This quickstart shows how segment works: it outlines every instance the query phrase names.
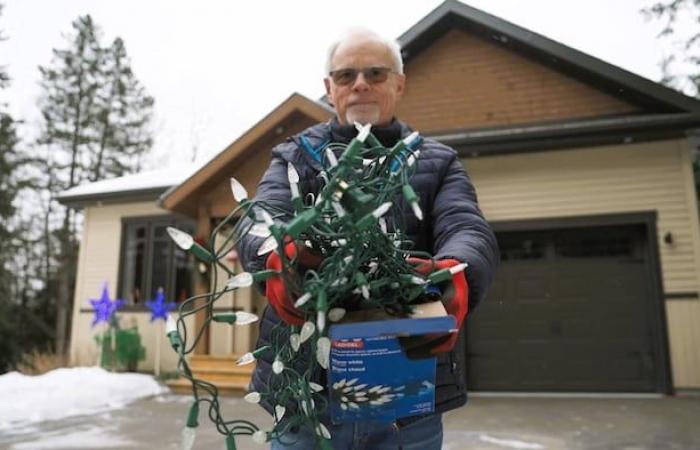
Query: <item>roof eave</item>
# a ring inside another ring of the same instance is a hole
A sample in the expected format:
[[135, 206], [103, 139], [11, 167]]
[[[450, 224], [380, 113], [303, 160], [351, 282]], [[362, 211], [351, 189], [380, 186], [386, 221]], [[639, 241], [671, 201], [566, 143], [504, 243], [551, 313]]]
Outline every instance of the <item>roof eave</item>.
[[641, 116], [627, 116], [603, 119], [572, 121], [557, 123], [483, 129], [465, 130], [461, 132], [429, 136], [455, 148], [461, 156], [466, 157], [576, 148], [588, 146], [621, 144], [682, 137], [700, 126], [700, 113], [687, 113]]

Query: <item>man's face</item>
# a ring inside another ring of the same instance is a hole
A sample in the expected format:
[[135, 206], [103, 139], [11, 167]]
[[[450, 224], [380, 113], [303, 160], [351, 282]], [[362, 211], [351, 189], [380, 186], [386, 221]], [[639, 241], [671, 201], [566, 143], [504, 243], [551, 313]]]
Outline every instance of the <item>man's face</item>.
[[389, 123], [394, 115], [397, 103], [403, 94], [405, 82], [405, 76], [394, 72], [390, 50], [382, 43], [358, 37], [354, 37], [340, 44], [336, 50], [331, 62], [331, 70], [336, 71], [340, 69], [364, 69], [372, 67], [383, 68], [391, 68], [392, 72], [388, 73], [386, 80], [382, 82], [373, 82], [365, 78], [364, 74], [360, 71], [354, 81], [344, 85], [335, 82], [330, 76], [324, 79], [326, 91], [336, 110], [339, 122], [344, 125], [352, 124], [358, 122], [363, 124], [384, 125]]

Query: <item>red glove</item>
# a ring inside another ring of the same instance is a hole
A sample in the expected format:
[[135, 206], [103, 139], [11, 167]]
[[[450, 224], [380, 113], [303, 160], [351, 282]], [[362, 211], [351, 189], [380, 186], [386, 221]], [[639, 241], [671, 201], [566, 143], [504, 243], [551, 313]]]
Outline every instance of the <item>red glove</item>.
[[[459, 332], [445, 334], [431, 334], [402, 340], [402, 344], [406, 350], [409, 357], [426, 357], [440, 353], [451, 351], [457, 342]], [[452, 275], [452, 282], [444, 289], [442, 301], [447, 313], [455, 317], [458, 330], [460, 328], [468, 312], [468, 285], [465, 272], [461, 271]], [[458, 265], [460, 261], [453, 259], [448, 259], [435, 261], [418, 258], [408, 258], [408, 262], [416, 265], [415, 271], [426, 276], [437, 270], [446, 269]]]
[[[268, 257], [266, 261], [266, 268], [280, 273], [271, 277], [266, 280], [266, 296], [270, 303], [282, 320], [291, 325], [303, 325], [304, 321], [304, 313], [294, 306], [294, 302], [290, 297], [287, 287], [281, 274], [282, 270], [282, 262], [278, 251], [273, 251]], [[285, 244], [284, 249], [286, 257], [292, 261], [296, 260], [297, 265], [308, 268], [317, 268], [320, 264], [322, 260], [321, 256], [311, 252], [309, 248], [305, 246], [295, 244], [292, 240]], [[288, 275], [293, 276], [293, 272]]]

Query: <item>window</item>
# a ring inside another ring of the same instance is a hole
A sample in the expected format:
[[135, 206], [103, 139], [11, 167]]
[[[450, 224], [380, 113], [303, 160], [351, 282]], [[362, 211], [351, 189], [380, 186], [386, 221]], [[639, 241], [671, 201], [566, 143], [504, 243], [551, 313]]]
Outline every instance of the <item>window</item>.
[[169, 226], [174, 226], [193, 235], [195, 226], [188, 219], [172, 216], [155, 216], [124, 219], [122, 223], [122, 237], [120, 261], [119, 298], [125, 299], [128, 305], [144, 305], [146, 300], [153, 299], [160, 288], [164, 290], [165, 299], [180, 302], [193, 295], [193, 263], [189, 255], [174, 244], [165, 229]]

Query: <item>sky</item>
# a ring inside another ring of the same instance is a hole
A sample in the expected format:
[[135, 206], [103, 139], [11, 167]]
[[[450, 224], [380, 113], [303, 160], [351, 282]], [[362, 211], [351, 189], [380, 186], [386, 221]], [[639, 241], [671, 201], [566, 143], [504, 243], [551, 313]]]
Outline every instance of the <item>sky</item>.
[[[172, 0], [0, 0], [5, 6], [0, 22], [0, 28], [8, 39], [0, 44], [0, 65], [5, 65], [13, 82], [0, 98], [7, 103], [12, 114], [26, 122], [20, 133], [29, 142], [40, 118], [37, 105], [39, 73], [38, 66], [50, 64], [53, 48], [66, 48], [65, 34], [71, 32], [71, 22], [80, 15], [90, 14], [103, 31], [105, 45], [117, 36], [123, 38], [136, 75], [156, 102], [154, 124], [155, 147], [147, 165], [154, 167], [189, 163], [195, 155], [199, 163], [212, 158], [294, 92], [316, 100], [324, 94], [322, 79], [326, 48], [345, 29], [356, 25], [371, 28], [390, 38], [396, 38], [440, 4], [439, 0], [298, 0], [294, 1]], [[467, 4], [653, 80], [661, 79], [659, 61], [673, 51], [673, 42], [655, 37], [662, 27], [660, 22], [646, 20], [639, 11], [655, 0], [598, 0], [576, 1], [546, 0], [470, 0]]]

